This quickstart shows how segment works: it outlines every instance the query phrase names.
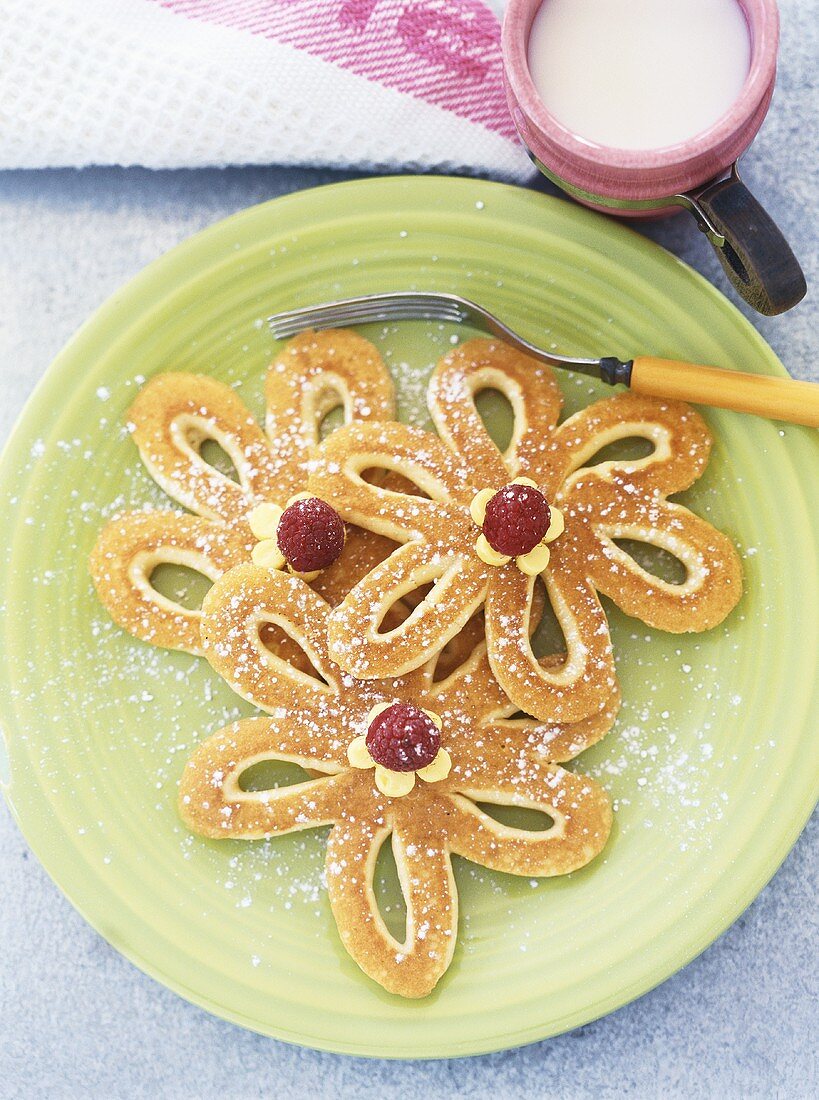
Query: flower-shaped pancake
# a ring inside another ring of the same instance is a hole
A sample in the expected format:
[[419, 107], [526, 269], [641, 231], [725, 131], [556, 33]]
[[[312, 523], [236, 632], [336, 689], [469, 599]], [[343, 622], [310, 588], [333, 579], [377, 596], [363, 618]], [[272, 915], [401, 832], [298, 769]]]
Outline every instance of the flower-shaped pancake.
[[[184, 769], [180, 787], [180, 813], [191, 829], [207, 837], [257, 839], [331, 824], [326, 863], [329, 898], [343, 944], [361, 968], [389, 991], [410, 997], [426, 996], [447, 969], [456, 945], [458, 904], [450, 857], [455, 853], [493, 869], [527, 877], [565, 874], [587, 864], [603, 848], [612, 823], [608, 797], [594, 781], [561, 768], [551, 757], [565, 758], [607, 729], [611, 717], [604, 715], [573, 729], [540, 726], [532, 720], [503, 721], [513, 708], [493, 678], [482, 646], [446, 680], [433, 680], [434, 663], [407, 676], [386, 681], [356, 681], [331, 662], [327, 647], [328, 604], [299, 578], [245, 564], [224, 575], [205, 598], [202, 631], [207, 658], [237, 691], [268, 712], [268, 716], [242, 720], [214, 734], [196, 750]], [[393, 796], [382, 793], [366, 760], [351, 766], [348, 753], [385, 710], [405, 702], [435, 717], [449, 768], [420, 769], [415, 781]], [[375, 864], [381, 845], [390, 837], [407, 909], [405, 940], [399, 943], [387, 930], [373, 891]], [[242, 775], [255, 764], [269, 759], [298, 764], [313, 776], [300, 783], [263, 791], [243, 790]], [[260, 643], [260, 626], [270, 620], [289, 633], [308, 655], [317, 676], [295, 669]], [[545, 830], [518, 829], [502, 823], [481, 808], [485, 803], [544, 811], [553, 821]]]
[[[266, 419], [264, 432], [232, 388], [206, 376], [181, 373], [159, 374], [144, 387], [129, 412], [129, 424], [143, 462], [153, 478], [174, 500], [194, 514], [171, 511], [137, 511], [116, 515], [100, 533], [89, 564], [99, 598], [116, 622], [134, 635], [158, 646], [200, 653], [200, 610], [188, 608], [160, 593], [151, 583], [151, 574], [161, 563], [187, 566], [214, 581], [227, 569], [249, 559], [257, 541], [248, 520], [258, 504], [283, 504], [306, 488], [308, 458], [319, 440], [322, 421], [331, 409], [341, 406], [346, 423], [388, 420], [394, 415], [394, 387], [376, 349], [363, 338], [347, 330], [302, 334], [284, 346], [268, 370], [265, 382]], [[385, 541], [372, 533], [351, 530], [340, 558], [319, 575], [314, 584], [333, 604], [389, 550]], [[222, 473], [204, 459], [200, 451], [207, 440], [218, 442], [233, 463], [239, 481]]]
[[[351, 425], [334, 434], [318, 450], [308, 488], [336, 508], [343, 518], [402, 544], [349, 591], [330, 617], [330, 653], [340, 666], [360, 679], [399, 676], [421, 666], [484, 605], [489, 658], [495, 675], [510, 699], [525, 713], [558, 721], [577, 721], [600, 709], [616, 683], [608, 623], [597, 592], [652, 626], [675, 632], [704, 630], [722, 621], [741, 596], [741, 568], [730, 539], [668, 496], [690, 487], [706, 466], [711, 440], [702, 418], [685, 404], [625, 394], [598, 402], [557, 425], [561, 399], [552, 371], [501, 343], [476, 338], [440, 361], [430, 382], [429, 405], [439, 436], [398, 424]], [[486, 549], [479, 530], [490, 498], [500, 491], [514, 499], [507, 536], [531, 546], [565, 640], [566, 656], [560, 661], [538, 659], [532, 649], [530, 622], [535, 579], [531, 553], [516, 557]], [[503, 454], [491, 439], [475, 406], [476, 393], [497, 389], [509, 399], [514, 415], [513, 437]], [[665, 549], [684, 564], [685, 580], [669, 584], [641, 567], [617, 542], [627, 538]], [[587, 464], [608, 444], [634, 437], [649, 441], [654, 450], [643, 458]], [[434, 586], [396, 629], [384, 618], [393, 603], [431, 581]], [[413, 481], [422, 496], [396, 492], [361, 475], [385, 467]], [[538, 527], [525, 528], [532, 515], [513, 512], [525, 496], [539, 510]]]

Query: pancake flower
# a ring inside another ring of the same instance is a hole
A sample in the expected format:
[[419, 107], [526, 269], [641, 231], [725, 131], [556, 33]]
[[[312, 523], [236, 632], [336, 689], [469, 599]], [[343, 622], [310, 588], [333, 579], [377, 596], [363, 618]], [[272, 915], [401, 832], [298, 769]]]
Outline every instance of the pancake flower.
[[[163, 510], [125, 512], [114, 517], [101, 532], [91, 556], [90, 570], [99, 598], [114, 620], [136, 637], [161, 647], [201, 654], [199, 609], [190, 609], [160, 593], [150, 581], [156, 567], [166, 564], [185, 566], [214, 581], [228, 569], [251, 558], [274, 515], [277, 524], [286, 505], [306, 490], [308, 459], [319, 441], [321, 422], [331, 409], [342, 406], [346, 422], [388, 421], [394, 414], [394, 390], [391, 378], [373, 345], [349, 330], [302, 334], [284, 346], [268, 370], [265, 382], [265, 426], [261, 428], [233, 388], [206, 376], [175, 372], [157, 375], [145, 385], [129, 411], [129, 426], [144, 465], [156, 483], [187, 512]], [[370, 532], [350, 531], [346, 540], [343, 525], [336, 515], [331, 554], [308, 571], [318, 590], [334, 603], [387, 552], [388, 544]], [[201, 450], [208, 440], [219, 445], [234, 465], [236, 480], [207, 462]]]
[[[627, 393], [597, 402], [558, 424], [561, 400], [552, 370], [500, 343], [478, 338], [463, 345], [439, 362], [429, 386], [429, 407], [438, 435], [396, 423], [350, 425], [329, 437], [318, 450], [307, 487], [348, 521], [400, 544], [351, 589], [329, 617], [330, 656], [346, 671], [363, 680], [402, 676], [420, 667], [483, 608], [489, 661], [499, 684], [521, 711], [543, 719], [576, 722], [603, 707], [617, 687], [610, 634], [600, 594], [651, 626], [672, 632], [703, 631], [720, 623], [740, 599], [742, 587], [740, 560], [728, 537], [670, 497], [688, 488], [705, 469], [712, 441], [702, 418], [687, 405]], [[565, 643], [565, 654], [537, 658], [531, 641], [536, 577], [541, 576]], [[502, 392], [515, 414], [512, 439], [503, 453], [492, 441], [476, 408], [475, 395], [486, 388]], [[673, 584], [646, 570], [619, 544], [624, 540], [648, 544], [677, 557], [686, 576]], [[636, 437], [648, 443], [652, 452], [642, 458], [593, 462], [603, 447]], [[430, 586], [401, 624], [388, 629], [389, 608], [426, 586]], [[371, 475], [384, 469], [411, 481], [412, 489], [403, 492]]]
[[[605, 792], [591, 779], [568, 771], [555, 762], [596, 739], [610, 724], [607, 716], [562, 730], [510, 717], [514, 709], [493, 678], [482, 645], [447, 679], [434, 680], [435, 660], [411, 674], [384, 682], [354, 680], [331, 661], [326, 642], [330, 606], [300, 578], [248, 564], [230, 571], [219, 580], [205, 599], [202, 632], [207, 658], [233, 688], [267, 713], [221, 729], [198, 747], [186, 765], [180, 782], [179, 813], [192, 831], [209, 838], [256, 840], [330, 825], [325, 869], [329, 899], [343, 945], [366, 974], [392, 993], [408, 997], [425, 997], [448, 969], [457, 943], [458, 901], [451, 860], [455, 854], [495, 870], [531, 877], [563, 875], [586, 865], [603, 849], [611, 828], [611, 808]], [[377, 853], [385, 842], [391, 843], [407, 909], [405, 938], [399, 942], [389, 933], [379, 910], [373, 886]], [[300, 765], [306, 773], [303, 781], [265, 790], [244, 789], [242, 775], [263, 760]], [[296, 669], [260, 643], [260, 623], [273, 621], [310, 657], [311, 674]], [[504, 824], [485, 811], [485, 804], [523, 807], [549, 815], [548, 827], [536, 831]], [[376, 768], [383, 768], [388, 782], [380, 782]], [[396, 788], [388, 785], [396, 777], [406, 777]]]

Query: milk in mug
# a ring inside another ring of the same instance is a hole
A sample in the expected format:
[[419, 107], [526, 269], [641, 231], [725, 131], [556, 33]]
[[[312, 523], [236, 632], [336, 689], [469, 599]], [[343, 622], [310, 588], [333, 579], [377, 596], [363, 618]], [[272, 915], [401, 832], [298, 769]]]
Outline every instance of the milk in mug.
[[528, 47], [528, 62], [532, 79], [543, 102], [555, 119], [578, 137], [598, 145], [634, 150], [656, 149], [683, 142], [707, 130], [725, 114], [738, 97], [749, 71], [751, 42], [744, 14], [737, 0], [544, 0], [532, 23]]

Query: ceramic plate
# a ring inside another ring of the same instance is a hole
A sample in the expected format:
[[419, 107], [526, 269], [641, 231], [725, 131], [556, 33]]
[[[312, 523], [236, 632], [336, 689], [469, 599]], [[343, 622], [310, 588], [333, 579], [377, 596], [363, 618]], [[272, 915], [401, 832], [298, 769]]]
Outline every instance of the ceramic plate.
[[[453, 1056], [504, 1048], [547, 1037], [606, 1013], [662, 981], [710, 943], [752, 901], [788, 852], [815, 802], [819, 743], [815, 737], [817, 597], [816, 439], [808, 431], [726, 413], [707, 413], [717, 439], [709, 471], [684, 499], [735, 539], [743, 554], [748, 592], [724, 625], [703, 636], [664, 636], [608, 607], [625, 702], [615, 730], [579, 762], [612, 792], [617, 821], [607, 850], [593, 865], [562, 880], [520, 880], [456, 861], [462, 904], [461, 937], [452, 967], [433, 995], [421, 1003], [393, 998], [363, 976], [340, 947], [321, 882], [324, 833], [309, 833], [260, 843], [209, 842], [188, 835], [175, 813], [176, 783], [192, 745], [247, 709], [197, 658], [151, 649], [114, 627], [96, 601], [85, 565], [105, 517], [124, 506], [168, 504], [142, 469], [125, 427], [126, 411], [145, 378], [169, 369], [205, 372], [235, 385], [258, 415], [263, 372], [276, 348], [263, 320], [275, 309], [377, 290], [419, 288], [455, 291], [483, 302], [527, 336], [569, 353], [682, 357], [763, 373], [783, 372], [769, 348], [722, 295], [670, 255], [618, 225], [558, 199], [485, 182], [429, 178], [359, 181], [282, 198], [215, 225], [160, 259], [109, 301], [66, 347], [33, 396], [2, 459], [0, 518], [8, 558], [0, 582], [2, 649], [0, 708], [7, 745], [4, 792], [29, 844], [66, 895], [110, 943], [159, 981], [214, 1013], [272, 1036], [333, 1051], [392, 1057]], [[365, 328], [395, 372], [405, 419], [424, 423], [423, 384], [435, 360], [467, 333], [427, 323]], [[580, 377], [561, 378], [569, 411], [604, 392]], [[387, 866], [384, 904], [396, 903]]]

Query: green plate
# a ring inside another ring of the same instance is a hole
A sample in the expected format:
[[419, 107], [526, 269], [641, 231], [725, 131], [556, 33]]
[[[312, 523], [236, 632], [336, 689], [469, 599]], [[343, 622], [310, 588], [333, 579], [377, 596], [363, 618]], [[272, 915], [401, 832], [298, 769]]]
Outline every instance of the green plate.
[[[484, 303], [527, 336], [570, 353], [675, 356], [763, 373], [783, 373], [772, 352], [734, 307], [686, 266], [639, 236], [564, 201], [485, 182], [434, 178], [400, 178], [357, 182], [289, 196], [244, 212], [196, 236], [153, 264], [105, 305], [61, 353], [31, 400], [1, 461], [0, 526], [7, 543], [7, 564], [0, 581], [2, 652], [0, 706], [7, 745], [5, 794], [31, 847], [66, 895], [112, 945], [167, 986], [218, 1015], [272, 1036], [333, 1051], [393, 1057], [437, 1057], [483, 1052], [539, 1040], [609, 1012], [671, 975], [723, 931], [763, 887], [796, 839], [816, 799], [817, 539], [816, 438], [808, 431], [726, 413], [708, 413], [717, 441], [709, 471], [685, 499], [735, 538], [744, 556], [748, 592], [725, 625], [703, 636], [662, 636], [610, 608], [625, 704], [614, 732], [578, 762], [610, 789], [618, 813], [609, 847], [593, 865], [563, 880], [520, 880], [457, 862], [462, 905], [461, 937], [451, 970], [431, 997], [420, 1003], [393, 998], [364, 977], [341, 949], [321, 884], [324, 834], [301, 834], [263, 843], [209, 842], [188, 835], [175, 816], [176, 783], [192, 745], [247, 709], [198, 659], [151, 649], [116, 629], [96, 602], [85, 568], [89, 550], [105, 518], [121, 507], [166, 503], [143, 471], [124, 425], [127, 409], [144, 378], [167, 369], [202, 371], [235, 384], [258, 414], [262, 374], [276, 347], [263, 321], [275, 309], [377, 290], [419, 288], [455, 291]], [[462, 333], [427, 322], [365, 329], [395, 370], [405, 417], [423, 421], [423, 382], [433, 363]], [[568, 374], [562, 380], [570, 411], [604, 391]]]

